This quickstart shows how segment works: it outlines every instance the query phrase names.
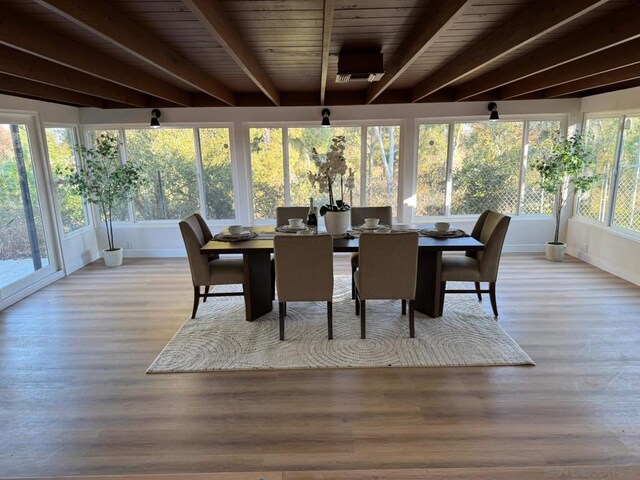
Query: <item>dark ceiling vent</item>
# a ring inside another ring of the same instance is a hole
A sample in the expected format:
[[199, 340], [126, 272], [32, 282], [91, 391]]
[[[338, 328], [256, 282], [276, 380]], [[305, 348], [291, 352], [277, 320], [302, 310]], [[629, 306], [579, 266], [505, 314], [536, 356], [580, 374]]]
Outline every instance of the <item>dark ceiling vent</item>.
[[356, 51], [341, 51], [338, 60], [338, 72], [336, 76], [336, 83], [345, 83], [351, 80], [366, 80], [370, 82], [379, 81], [384, 74], [383, 61], [383, 55], [380, 50], [358, 50]]

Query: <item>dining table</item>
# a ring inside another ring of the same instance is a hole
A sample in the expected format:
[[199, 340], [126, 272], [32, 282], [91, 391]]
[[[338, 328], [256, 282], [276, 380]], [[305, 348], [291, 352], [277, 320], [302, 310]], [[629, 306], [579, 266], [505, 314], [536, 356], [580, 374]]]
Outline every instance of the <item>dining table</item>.
[[[247, 321], [253, 321], [273, 310], [274, 290], [274, 280], [271, 262], [271, 255], [274, 251], [273, 237], [275, 233], [275, 227], [246, 227], [246, 230], [257, 233], [258, 237], [240, 241], [221, 241], [218, 235], [201, 247], [201, 254], [241, 254], [243, 258], [245, 313]], [[450, 238], [438, 238], [420, 235], [419, 240], [415, 309], [431, 317], [437, 317], [442, 314], [441, 295], [441, 266], [443, 252], [468, 251], [479, 251], [484, 249], [484, 244], [470, 236]], [[359, 236], [333, 236], [333, 252], [357, 252], [359, 248]], [[423, 228], [418, 225], [417, 230]]]

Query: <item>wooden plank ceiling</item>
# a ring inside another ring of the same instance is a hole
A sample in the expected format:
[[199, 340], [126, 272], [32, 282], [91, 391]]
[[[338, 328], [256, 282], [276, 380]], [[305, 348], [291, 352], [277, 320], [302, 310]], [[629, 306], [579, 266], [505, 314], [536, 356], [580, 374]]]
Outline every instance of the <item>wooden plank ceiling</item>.
[[[84, 107], [117, 108], [121, 107], [322, 105], [581, 97], [640, 85], [640, 1], [621, 0], [103, 0], [0, 0], [0, 93]], [[340, 51], [380, 50], [383, 54], [385, 75], [377, 83], [363, 80], [335, 83]]]

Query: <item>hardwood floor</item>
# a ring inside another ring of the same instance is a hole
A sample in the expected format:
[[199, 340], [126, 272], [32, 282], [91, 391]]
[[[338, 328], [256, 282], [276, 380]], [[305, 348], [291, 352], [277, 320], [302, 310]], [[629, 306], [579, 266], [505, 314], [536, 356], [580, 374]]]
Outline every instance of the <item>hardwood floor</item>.
[[[237, 472], [257, 472], [244, 475], [219, 475], [210, 478], [321, 479], [336, 478], [468, 478], [484, 479], [601, 478], [640, 478], [640, 329], [640, 288], [572, 258], [559, 265], [545, 261], [541, 255], [504, 255], [498, 282], [500, 324], [538, 364], [533, 367], [368, 369], [268, 371], [146, 375], [145, 370], [185, 320], [191, 311], [192, 291], [186, 259], [127, 259], [123, 268], [105, 269], [99, 261], [61, 280], [0, 313], [0, 477]], [[337, 259], [336, 273], [349, 273], [348, 258]], [[490, 312], [488, 297], [483, 306]]]

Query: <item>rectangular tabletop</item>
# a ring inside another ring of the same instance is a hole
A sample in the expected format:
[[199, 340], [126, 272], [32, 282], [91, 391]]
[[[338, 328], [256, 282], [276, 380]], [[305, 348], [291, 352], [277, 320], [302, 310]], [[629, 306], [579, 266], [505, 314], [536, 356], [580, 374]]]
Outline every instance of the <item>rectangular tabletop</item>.
[[[274, 239], [256, 239], [238, 242], [228, 242], [211, 240], [200, 249], [202, 254], [242, 254], [244, 262], [244, 291], [246, 318], [250, 322], [273, 310], [274, 288], [274, 281], [270, 255], [274, 250]], [[442, 239], [419, 236], [418, 266], [415, 309], [433, 317], [441, 316], [442, 307], [440, 274], [443, 251], [476, 251], [484, 249], [484, 244], [471, 237], [450, 238]], [[334, 252], [358, 252], [359, 241], [357, 237], [352, 239], [334, 238]], [[274, 233], [274, 227], [248, 227], [249, 231]]]

